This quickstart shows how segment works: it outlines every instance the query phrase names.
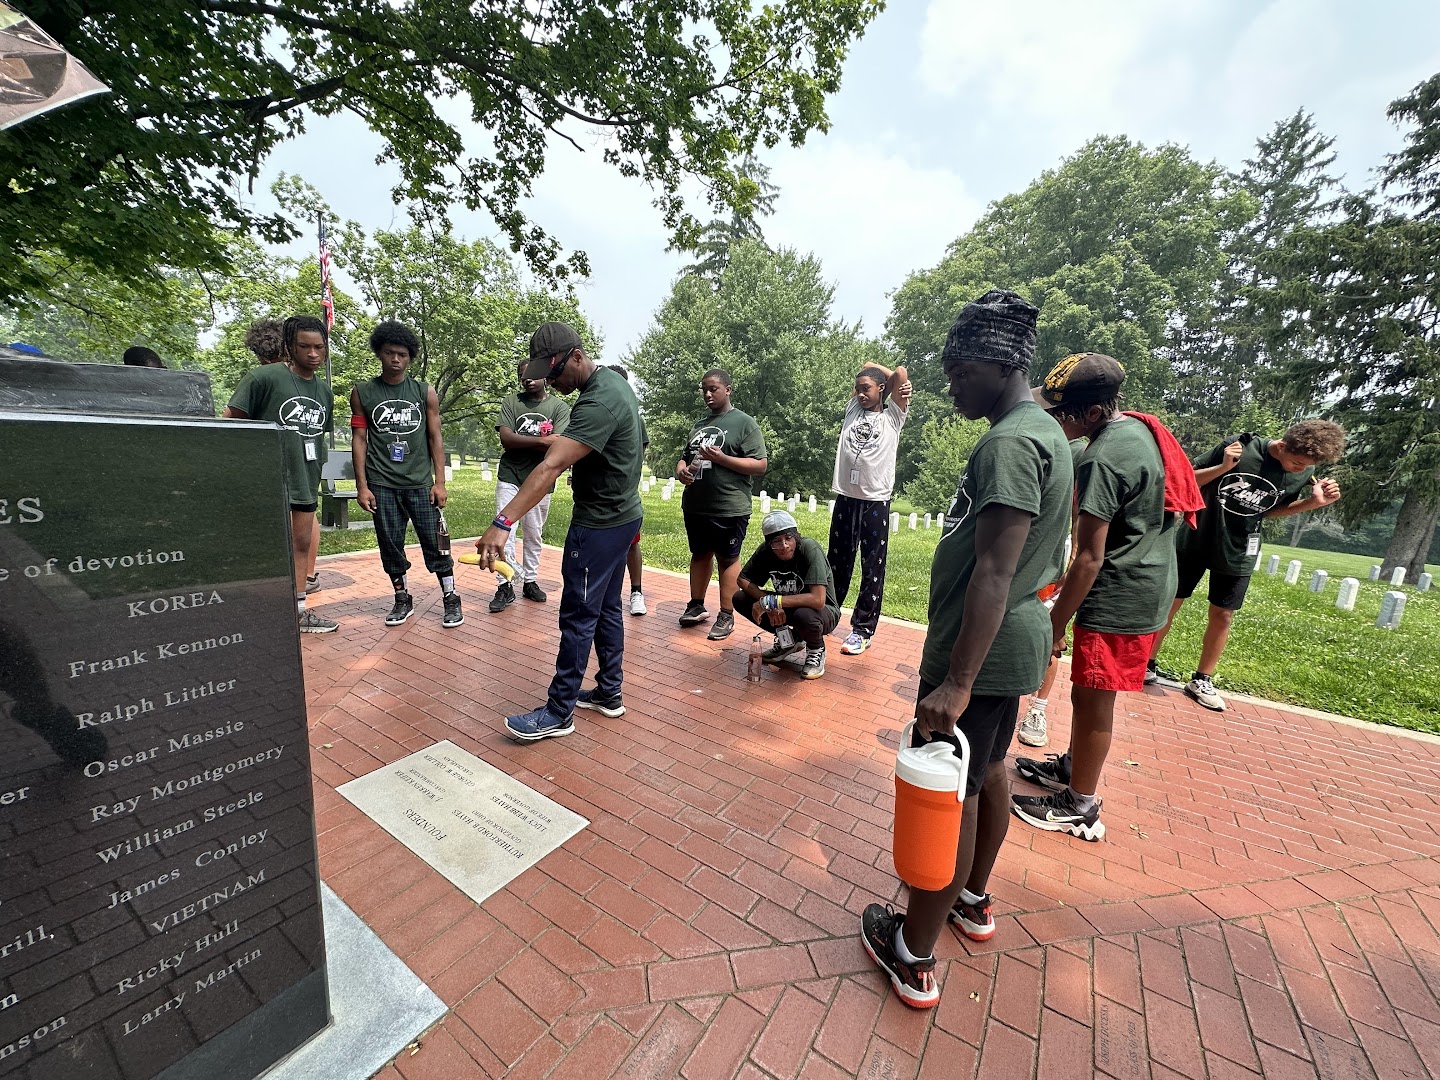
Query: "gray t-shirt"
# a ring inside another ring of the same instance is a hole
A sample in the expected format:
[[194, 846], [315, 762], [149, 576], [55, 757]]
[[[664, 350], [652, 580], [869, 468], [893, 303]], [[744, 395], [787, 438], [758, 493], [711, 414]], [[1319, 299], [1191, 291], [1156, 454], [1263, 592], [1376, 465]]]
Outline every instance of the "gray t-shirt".
[[832, 489], [837, 494], [868, 501], [889, 501], [893, 494], [899, 438], [907, 413], [891, 400], [878, 411], [866, 411], [853, 396], [846, 408], [838, 443]]

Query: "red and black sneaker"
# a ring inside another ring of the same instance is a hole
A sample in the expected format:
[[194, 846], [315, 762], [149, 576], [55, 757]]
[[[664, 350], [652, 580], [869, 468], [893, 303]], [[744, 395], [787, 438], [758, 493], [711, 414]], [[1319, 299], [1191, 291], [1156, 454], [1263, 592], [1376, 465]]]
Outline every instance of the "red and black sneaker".
[[987, 892], [977, 903], [971, 904], [965, 903], [963, 899], [957, 900], [947, 917], [949, 922], [959, 925], [965, 936], [974, 941], [987, 941], [995, 932], [996, 927], [991, 911], [993, 899]]
[[933, 1008], [941, 996], [934, 977], [935, 960], [933, 956], [912, 964], [904, 962], [896, 953], [894, 946], [896, 931], [903, 925], [905, 916], [897, 913], [889, 905], [869, 904], [862, 914], [862, 941], [871, 958], [888, 976], [896, 993], [904, 1004], [917, 1009]]

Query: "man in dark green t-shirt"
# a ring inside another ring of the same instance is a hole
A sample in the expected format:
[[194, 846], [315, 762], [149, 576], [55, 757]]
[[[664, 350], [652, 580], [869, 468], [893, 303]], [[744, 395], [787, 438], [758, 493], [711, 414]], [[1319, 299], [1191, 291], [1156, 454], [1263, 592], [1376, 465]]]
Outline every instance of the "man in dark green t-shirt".
[[[1316, 465], [1338, 461], [1344, 450], [1345, 431], [1333, 422], [1315, 419], [1296, 423], [1277, 441], [1247, 433], [1228, 438], [1192, 463], [1206, 504], [1195, 530], [1180, 530], [1178, 538], [1179, 583], [1170, 612], [1170, 621], [1209, 572], [1209, 612], [1199, 662], [1184, 693], [1211, 711], [1224, 711], [1226, 702], [1214, 687], [1213, 677], [1226, 644], [1235, 613], [1242, 605], [1260, 553], [1262, 523], [1267, 518], [1293, 515], [1330, 506], [1341, 498], [1340, 485], [1332, 479], [1315, 480]], [[1169, 629], [1168, 620], [1154, 644], [1146, 681], [1159, 679], [1158, 655]]]
[[[526, 379], [523, 370], [529, 361], [519, 363], [520, 392], [509, 394], [502, 403], [496, 428], [503, 448], [496, 484], [496, 506], [498, 511], [508, 504], [569, 423], [570, 406], [561, 396], [549, 392], [545, 378]], [[524, 598], [536, 602], [545, 602], [547, 597], [537, 582], [544, 524], [548, 517], [553, 486], [541, 500], [521, 518], [523, 564], [516, 562], [513, 532], [505, 548], [504, 559], [516, 569]], [[502, 611], [515, 601], [514, 584], [498, 575], [497, 591], [489, 606], [491, 613]]]
[[1120, 411], [1119, 396], [1126, 374], [1118, 362], [1104, 354], [1086, 353], [1065, 357], [1033, 393], [1070, 438], [1083, 437], [1090, 441], [1076, 468], [1076, 518], [1073, 561], [1050, 613], [1055, 653], [1063, 651], [1067, 627], [1075, 619], [1071, 673], [1072, 728], [1069, 752], [1042, 760], [1018, 758], [1018, 775], [1050, 789], [1055, 795], [1011, 797], [1015, 814], [1030, 825], [1096, 842], [1105, 835], [1097, 786], [1110, 747], [1117, 693], [1143, 690], [1145, 667], [1155, 634], [1163, 625], [1176, 578], [1173, 535], [1178, 516], [1165, 510], [1165, 471], [1157, 438], [1172, 438], [1151, 418], [1156, 434], [1145, 423]]
[[339, 628], [337, 623], [306, 609], [306, 580], [318, 546], [317, 500], [322, 467], [329, 456], [324, 435], [333, 429], [333, 391], [318, 373], [328, 354], [328, 332], [323, 321], [313, 316], [292, 316], [283, 323], [282, 333], [286, 362], [257, 367], [245, 373], [222, 414], [227, 418], [269, 421], [288, 430], [283, 439], [283, 477], [290, 509], [299, 630], [304, 633], [329, 633]]
[[940, 358], [957, 411], [970, 419], [988, 419], [990, 428], [973, 449], [950, 507], [932, 567], [928, 631], [920, 666], [920, 683], [913, 740], [917, 746], [940, 738], [960, 744], [954, 732], [964, 733], [970, 756], [954, 882], [939, 892], [910, 887], [908, 912], [902, 916], [872, 904], [862, 914], [862, 942], [906, 1004], [925, 1009], [938, 1003], [933, 950], [948, 917], [957, 921], [968, 938], [985, 941], [996, 932], [987, 885], [1011, 818], [1004, 761], [1017, 718], [1019, 697], [1039, 687], [1051, 650], [1050, 620], [1036, 593], [1056, 577], [1070, 515], [1073, 469], [1064, 434], [1032, 400], [1027, 372], [1035, 351], [1037, 309], [1012, 292], [993, 290], [963, 308], [950, 330]]
[[369, 344], [381, 363], [381, 374], [351, 388], [352, 459], [357, 483], [357, 502], [373, 515], [382, 564], [394, 587], [394, 605], [384, 621], [387, 626], [402, 625], [414, 611], [406, 577], [410, 564], [404, 550], [407, 522], [414, 525], [427, 569], [438, 577], [443, 599], [442, 627], [454, 628], [464, 623], [461, 599], [455, 587], [454, 570], [443, 513], [447, 500], [438, 395], [432, 386], [407, 374], [420, 345], [416, 336], [406, 325], [393, 321], [381, 321], [371, 333]]
[[[622, 699], [624, 628], [621, 601], [627, 554], [644, 516], [638, 489], [643, 461], [642, 434], [638, 403], [625, 377], [597, 365], [586, 353], [578, 333], [566, 323], [543, 323], [532, 336], [524, 378], [544, 378], [562, 394], [579, 389], [566, 432], [559, 436], [476, 545], [483, 566], [492, 568], [517, 520], [543, 499], [567, 467], [572, 470], [574, 507], [562, 554], [562, 594], [559, 613], [561, 642], [546, 704], [527, 713], [505, 718], [505, 727], [513, 739], [528, 741], [567, 735], [574, 730], [573, 710], [578, 705], [614, 718], [625, 714]], [[595, 690], [582, 692], [580, 687], [593, 643], [598, 665]]]
[[763, 654], [766, 664], [787, 662], [798, 653], [805, 653], [798, 667], [803, 678], [811, 680], [824, 676], [826, 653], [824, 638], [839, 623], [840, 613], [833, 576], [823, 549], [815, 539], [801, 536], [792, 514], [778, 509], [766, 515], [761, 524], [764, 541], [737, 574], [738, 589], [732, 596], [733, 607], [758, 626], [776, 634], [775, 644]]
[[732, 379], [727, 371], [716, 368], [704, 373], [700, 388], [708, 413], [694, 424], [685, 450], [675, 469], [675, 476], [685, 487], [681, 505], [690, 552], [690, 602], [679, 618], [680, 626], [695, 626], [709, 618], [704, 601], [714, 564], [719, 562], [719, 611], [707, 639], [722, 640], [734, 629], [734, 611], [729, 606], [739, 574], [739, 557], [751, 515], [751, 481], [767, 471], [767, 452], [761, 430], [753, 418], [731, 405]]

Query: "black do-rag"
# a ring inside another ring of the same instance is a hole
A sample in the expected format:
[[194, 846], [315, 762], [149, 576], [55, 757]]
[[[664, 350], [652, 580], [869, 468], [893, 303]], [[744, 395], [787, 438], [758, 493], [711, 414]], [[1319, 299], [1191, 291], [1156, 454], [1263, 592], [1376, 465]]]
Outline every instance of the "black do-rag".
[[1013, 292], [995, 289], [988, 292], [965, 306], [950, 329], [941, 356], [942, 363], [952, 360], [978, 360], [996, 363], [1011, 369], [1028, 370], [1035, 354], [1038, 309]]

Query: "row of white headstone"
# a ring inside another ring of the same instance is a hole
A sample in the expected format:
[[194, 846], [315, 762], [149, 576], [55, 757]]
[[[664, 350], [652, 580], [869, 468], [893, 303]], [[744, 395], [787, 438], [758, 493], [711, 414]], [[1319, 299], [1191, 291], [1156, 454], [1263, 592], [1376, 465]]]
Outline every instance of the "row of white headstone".
[[[759, 496], [759, 506], [761, 514], [767, 514], [778, 505], [793, 513], [797, 511], [803, 497], [808, 513], [819, 513], [819, 503], [815, 495], [803, 496], [792, 493], [788, 498], [783, 491], [773, 497], [763, 488]], [[909, 530], [944, 528], [945, 519], [943, 514], [926, 513], [922, 515], [912, 511], [906, 520]], [[669, 479], [660, 484], [660, 497], [665, 501], [672, 499], [676, 483], [675, 479]], [[889, 521], [890, 533], [897, 533], [901, 527], [901, 514], [892, 511]], [[649, 494], [655, 482], [648, 479], [641, 482], [641, 493]], [[830, 499], [827, 503], [827, 512], [833, 513], [837, 501]]]
[[[1386, 591], [1376, 623], [1377, 628], [1393, 630], [1400, 626], [1406, 602], [1406, 594], [1397, 588], [1404, 583], [1405, 568], [1397, 566], [1392, 573], [1390, 583], [1393, 588]], [[1341, 580], [1336, 601], [1336, 608], [1353, 612], [1360, 584], [1357, 578], [1347, 577]], [[1319, 569], [1312, 572], [1308, 586], [1310, 592], [1319, 593], [1325, 590], [1329, 576], [1327, 571]], [[1284, 577], [1285, 584], [1297, 584], [1302, 570], [1302, 560], [1293, 559], [1288, 562]], [[1417, 578], [1416, 591], [1425, 592], [1430, 589], [1433, 581], [1432, 574], [1424, 573]], [[1270, 575], [1278, 573], [1280, 557], [1272, 553], [1265, 565], [1265, 572]], [[1369, 576], [1369, 581], [1379, 581], [1383, 569], [1379, 566], [1372, 566]], [[1257, 558], [1256, 569], [1260, 569], [1260, 559]]]

